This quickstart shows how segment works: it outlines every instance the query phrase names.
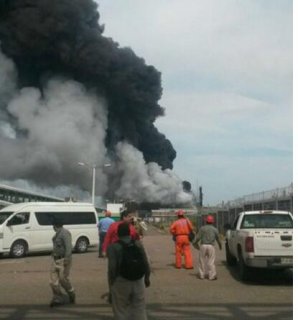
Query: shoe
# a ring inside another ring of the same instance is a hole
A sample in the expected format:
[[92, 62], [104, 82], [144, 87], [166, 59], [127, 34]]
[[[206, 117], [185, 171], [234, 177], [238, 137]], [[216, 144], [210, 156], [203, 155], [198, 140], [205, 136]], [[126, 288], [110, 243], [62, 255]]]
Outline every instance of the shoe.
[[217, 280], [217, 277], [215, 277], [208, 280], [211, 280], [209, 281]]
[[63, 305], [63, 303], [58, 301], [51, 301], [50, 306], [51, 308]]
[[76, 299], [76, 296], [74, 292], [70, 292], [68, 293], [69, 299], [69, 303], [74, 304]]

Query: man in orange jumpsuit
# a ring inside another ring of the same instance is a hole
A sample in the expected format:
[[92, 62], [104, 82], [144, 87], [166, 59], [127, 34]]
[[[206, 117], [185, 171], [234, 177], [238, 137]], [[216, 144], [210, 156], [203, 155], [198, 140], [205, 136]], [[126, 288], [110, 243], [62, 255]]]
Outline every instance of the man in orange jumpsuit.
[[185, 262], [185, 269], [193, 269], [193, 266], [191, 248], [188, 234], [193, 230], [193, 226], [190, 220], [184, 217], [185, 211], [183, 210], [179, 210], [176, 212], [178, 219], [174, 221], [170, 227], [170, 232], [175, 238], [175, 240], [176, 268], [180, 269], [182, 265], [182, 255], [184, 256]]

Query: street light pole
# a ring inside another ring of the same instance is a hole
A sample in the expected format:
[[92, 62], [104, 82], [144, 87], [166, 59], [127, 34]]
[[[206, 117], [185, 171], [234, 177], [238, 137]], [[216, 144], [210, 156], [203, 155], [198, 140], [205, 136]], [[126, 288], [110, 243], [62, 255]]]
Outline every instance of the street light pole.
[[95, 202], [95, 180], [96, 172], [96, 168], [97, 167], [93, 166], [92, 171], [92, 203], [94, 206]]
[[[92, 169], [92, 196], [91, 200], [93, 205], [95, 205], [95, 189], [96, 173], [96, 168], [101, 167], [94, 165], [92, 166], [86, 163], [82, 162], [78, 162], [78, 165], [82, 166], [86, 166], [87, 168]], [[109, 167], [112, 165], [108, 163], [103, 165], [105, 167]]]

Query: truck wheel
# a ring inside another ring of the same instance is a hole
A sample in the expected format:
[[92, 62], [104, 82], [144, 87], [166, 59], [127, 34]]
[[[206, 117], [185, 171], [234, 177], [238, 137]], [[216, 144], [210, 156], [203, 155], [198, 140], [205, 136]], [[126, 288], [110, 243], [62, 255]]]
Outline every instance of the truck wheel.
[[241, 253], [240, 251], [239, 256], [238, 266], [239, 268], [239, 274], [240, 278], [242, 281], [246, 281], [250, 279], [250, 268], [246, 265]]
[[237, 261], [236, 258], [231, 255], [228, 244], [226, 242], [225, 246], [226, 260], [228, 266], [232, 266], [236, 265]]
[[27, 243], [25, 241], [21, 240], [16, 240], [12, 245], [10, 251], [10, 256], [14, 258], [20, 258], [25, 256], [27, 252], [28, 248]]
[[75, 247], [75, 251], [78, 253], [82, 253], [87, 252], [89, 243], [88, 239], [85, 237], [80, 237], [77, 241]]

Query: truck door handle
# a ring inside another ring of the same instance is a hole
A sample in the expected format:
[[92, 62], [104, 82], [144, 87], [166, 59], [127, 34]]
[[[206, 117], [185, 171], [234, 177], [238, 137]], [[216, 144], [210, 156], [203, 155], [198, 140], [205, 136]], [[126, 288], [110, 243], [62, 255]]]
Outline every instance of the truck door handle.
[[26, 229], [30, 229], [30, 226], [26, 227], [24, 228]]

